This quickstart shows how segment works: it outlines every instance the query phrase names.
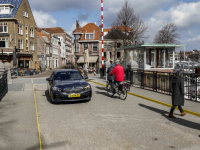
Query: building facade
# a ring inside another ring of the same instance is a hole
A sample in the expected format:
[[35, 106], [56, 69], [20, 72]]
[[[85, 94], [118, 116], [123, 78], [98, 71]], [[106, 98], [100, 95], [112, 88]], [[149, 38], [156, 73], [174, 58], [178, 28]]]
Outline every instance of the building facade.
[[[58, 67], [60, 67], [64, 66], [68, 62], [67, 58], [71, 55], [71, 50], [72, 40], [71, 42], [72, 37], [64, 30], [60, 27], [57, 27], [53, 28], [39, 28], [38, 31], [41, 32], [42, 30], [46, 32], [51, 34], [51, 36], [55, 36], [54, 35], [58, 37], [60, 40], [61, 38], [62, 37], [64, 44], [61, 48], [61, 45], [60, 46], [61, 49], [59, 53], [59, 61], [57, 62], [64, 62], [61, 64], [63, 65]], [[65, 44], [65, 51], [62, 50], [64, 50], [63, 48]], [[65, 55], [66, 56], [61, 55], [61, 53]], [[61, 41], [59, 41], [60, 43], [61, 44]], [[53, 43], [51, 42], [50, 42], [51, 44]], [[55, 58], [57, 57], [52, 57]], [[48, 60], [51, 61], [53, 60]], [[56, 66], [55, 64], [54, 66]]]
[[[84, 62], [88, 61], [89, 63], [88, 65], [92, 67], [94, 66], [98, 66], [99, 56], [99, 40], [100, 32], [99, 28], [96, 24], [92, 23], [89, 23], [82, 27], [79, 25], [79, 21], [76, 21], [76, 28], [73, 32], [72, 34], [74, 35], [74, 44], [75, 54], [77, 62], [78, 65], [82, 67], [84, 63]], [[88, 54], [85, 53], [86, 51], [86, 49]], [[87, 56], [88, 55], [88, 58]]]
[[4, 58], [3, 62], [9, 62], [13, 68], [13, 50], [14, 52], [16, 47], [19, 51], [17, 55], [17, 66], [15, 67], [24, 68], [32, 68], [34, 69], [38, 68], [37, 49], [37, 37], [36, 28], [37, 28], [30, 6], [28, 0], [20, 0], [16, 1], [10, 0], [6, 0], [8, 1], [1, 1], [0, 4], [0, 48], [3, 49]]

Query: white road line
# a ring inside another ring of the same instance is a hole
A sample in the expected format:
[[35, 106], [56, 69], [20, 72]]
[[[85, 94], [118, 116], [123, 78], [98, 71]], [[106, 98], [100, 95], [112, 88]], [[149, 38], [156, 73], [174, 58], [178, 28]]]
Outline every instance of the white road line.
[[24, 91], [24, 85], [26, 84], [23, 84], [22, 91]]
[[33, 83], [33, 79], [31, 79], [32, 84]]

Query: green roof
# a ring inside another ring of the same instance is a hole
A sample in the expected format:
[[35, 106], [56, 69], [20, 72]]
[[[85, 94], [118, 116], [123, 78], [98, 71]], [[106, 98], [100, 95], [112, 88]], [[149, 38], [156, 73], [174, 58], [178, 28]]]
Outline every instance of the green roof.
[[145, 44], [134, 45], [126, 46], [122, 48], [119, 48], [116, 50], [127, 49], [141, 48], [144, 47], [160, 47], [161, 49], [161, 47], [165, 48], [176, 47], [184, 47], [187, 45], [183, 45], [169, 44], [155, 44], [153, 43], [149, 44], [145, 43]]

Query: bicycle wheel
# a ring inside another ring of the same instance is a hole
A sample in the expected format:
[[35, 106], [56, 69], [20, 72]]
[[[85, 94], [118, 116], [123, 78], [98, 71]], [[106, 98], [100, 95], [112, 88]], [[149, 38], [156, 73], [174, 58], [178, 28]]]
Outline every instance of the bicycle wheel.
[[120, 99], [125, 100], [127, 97], [127, 90], [125, 88], [124, 90], [120, 90], [119, 93], [119, 95]]
[[106, 87], [107, 92], [109, 96], [113, 96], [114, 94], [112, 89], [111, 84], [107, 84]]

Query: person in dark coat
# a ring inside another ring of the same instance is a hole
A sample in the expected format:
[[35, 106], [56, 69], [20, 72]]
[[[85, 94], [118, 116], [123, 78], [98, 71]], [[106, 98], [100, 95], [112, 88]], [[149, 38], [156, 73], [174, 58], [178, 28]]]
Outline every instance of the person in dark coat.
[[182, 116], [186, 115], [185, 111], [184, 113], [182, 107], [180, 106], [184, 106], [184, 82], [180, 75], [180, 71], [175, 71], [174, 74], [175, 75], [172, 80], [172, 103], [173, 107], [172, 105], [169, 115], [169, 117], [173, 118], [177, 118], [174, 116], [173, 117], [173, 113], [176, 107], [178, 106], [178, 107], [180, 111]]
[[114, 64], [110, 64], [112, 65], [108, 68], [107, 73], [107, 80], [112, 83], [113, 81], [114, 83], [115, 75], [111, 75], [109, 74], [113, 71], [114, 67]]

